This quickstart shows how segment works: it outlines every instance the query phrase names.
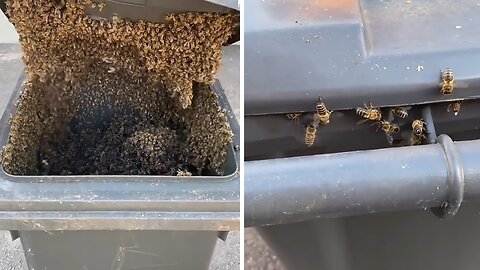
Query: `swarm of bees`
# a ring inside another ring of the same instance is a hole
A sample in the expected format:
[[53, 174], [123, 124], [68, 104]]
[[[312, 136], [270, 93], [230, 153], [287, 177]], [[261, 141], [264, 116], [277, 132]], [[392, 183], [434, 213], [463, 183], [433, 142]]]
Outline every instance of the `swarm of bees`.
[[[373, 125], [377, 125], [377, 130], [383, 131], [387, 137], [388, 142], [392, 145], [394, 134], [400, 133], [400, 125], [404, 126], [406, 119], [410, 118], [409, 111], [412, 106], [398, 106], [389, 109], [391, 113], [388, 117], [388, 122], [384, 117], [380, 108], [375, 106], [371, 103], [362, 107], [357, 107], [355, 113], [362, 118], [356, 124], [361, 124], [370, 121]], [[320, 97], [316, 104], [315, 111], [312, 121], [306, 127], [305, 144], [310, 148], [314, 143], [318, 127], [329, 123], [332, 111], [329, 111]], [[424, 143], [428, 134], [426, 122], [421, 119], [416, 119], [411, 122], [411, 130], [410, 145], [416, 145]], [[441, 73], [441, 77], [440, 90], [443, 95], [451, 95], [455, 89], [456, 85], [454, 74], [452, 68], [445, 68]], [[458, 100], [449, 104], [447, 108], [447, 112], [453, 112], [456, 116], [460, 111], [463, 100]], [[296, 121], [301, 117], [301, 113], [286, 114], [291, 121]], [[398, 123], [394, 123], [394, 118], [398, 118]], [[400, 136], [398, 142], [403, 141]], [[459, 85], [458, 87], [463, 87]]]
[[23, 50], [27, 73], [30, 77], [37, 76], [44, 82], [49, 74], [62, 74], [65, 80], [74, 84], [76, 78], [88, 68], [88, 64], [104, 57], [117, 59], [116, 68], [122, 68], [137, 72], [149, 74], [165, 86], [167, 91], [174, 95], [183, 108], [189, 107], [193, 97], [193, 82], [212, 84], [221, 65], [222, 47], [237, 31], [238, 13], [195, 13], [171, 14], [166, 17], [166, 23], [154, 23], [143, 21], [131, 21], [117, 17], [112, 20], [98, 20], [84, 14], [87, 7], [104, 8], [104, 3], [95, 4], [90, 0], [36, 0], [34, 6], [30, 0], [6, 0], [7, 13], [11, 22], [15, 25]]
[[[167, 173], [176, 174], [176, 169], [199, 174], [195, 169], [221, 173], [227, 154], [227, 146], [232, 140], [233, 135], [225, 117], [225, 113], [218, 105], [218, 97], [208, 86], [214, 81], [221, 64], [222, 46], [235, 31], [238, 13], [195, 13], [173, 14], [166, 17], [167, 23], [154, 23], [116, 18], [112, 21], [95, 19], [84, 14], [85, 7], [93, 5], [91, 0], [35, 0], [7, 0], [7, 11], [19, 34], [29, 81], [18, 103], [16, 114], [12, 117], [9, 141], [1, 155], [3, 167], [9, 173], [18, 175], [33, 174], [48, 174], [57, 162], [78, 164], [76, 148], [65, 141], [69, 136], [67, 127], [73, 118], [88, 126], [88, 116], [100, 108], [133, 115], [141, 119], [134, 126], [118, 124], [118, 133], [125, 140], [138, 123], [152, 125], [129, 142], [147, 151], [151, 147], [164, 149], [159, 138], [172, 143], [171, 130], [175, 132], [179, 145], [177, 153], [172, 153], [182, 164]], [[128, 161], [117, 154], [108, 163]], [[84, 147], [89, 159], [96, 152]], [[119, 151], [125, 146], [121, 143], [112, 150]], [[59, 171], [62, 174], [73, 174], [72, 170]], [[167, 160], [171, 157], [167, 155], [159, 158]], [[97, 4], [98, 9], [104, 8], [104, 4]], [[151, 158], [143, 163], [154, 162]], [[131, 159], [140, 158], [131, 154]], [[159, 173], [168, 171], [162, 168]], [[122, 173], [129, 174], [126, 168]], [[60, 148], [63, 142], [66, 148]]]
[[[381, 109], [372, 105], [372, 101], [369, 104], [362, 107], [357, 107], [355, 113], [362, 118], [356, 124], [361, 124], [370, 121], [373, 125], [377, 125], [377, 130], [382, 130], [385, 134], [389, 143], [392, 145], [393, 139], [393, 135], [400, 132], [400, 128], [399, 124], [384, 119]], [[329, 124], [331, 111], [328, 110], [320, 97], [315, 108], [316, 109], [311, 123], [307, 125], [306, 130], [305, 141], [306, 145], [310, 147], [314, 144], [318, 126], [321, 124]], [[417, 119], [411, 122], [411, 131], [410, 145], [416, 145], [424, 143], [428, 134], [426, 122], [421, 119]], [[441, 79], [440, 90], [443, 95], [451, 95], [455, 89], [456, 85], [454, 74], [452, 68], [445, 68], [441, 73]], [[412, 106], [398, 107], [389, 108], [391, 113], [390, 117], [398, 118], [401, 123], [404, 123], [403, 119], [409, 118], [409, 111]], [[462, 100], [458, 100], [449, 104], [447, 108], [447, 112], [453, 112], [457, 116], [461, 109]], [[288, 114], [287, 117], [296, 122], [301, 116], [299, 112], [294, 114]]]

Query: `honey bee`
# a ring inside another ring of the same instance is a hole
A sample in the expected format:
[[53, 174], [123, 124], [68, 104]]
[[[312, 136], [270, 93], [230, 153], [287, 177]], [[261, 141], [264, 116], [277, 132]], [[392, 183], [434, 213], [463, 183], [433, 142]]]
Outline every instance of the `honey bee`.
[[382, 114], [380, 108], [373, 107], [371, 103], [370, 104], [369, 106], [365, 106], [365, 108], [358, 107], [356, 110], [356, 114], [366, 119], [361, 120], [356, 124], [360, 124], [368, 120], [377, 122], [382, 120]]
[[387, 135], [391, 135], [399, 132], [400, 130], [399, 126], [397, 124], [391, 123], [387, 121], [383, 120], [382, 120], [378, 122], [379, 128], [383, 130]]
[[287, 114], [286, 115], [286, 116], [289, 120], [294, 121], [294, 122], [299, 120], [301, 115], [301, 113], [289, 113]]
[[378, 122], [377, 123], [379, 128], [384, 131], [387, 137], [387, 139], [390, 145], [393, 144], [393, 139], [392, 135], [399, 132], [400, 130], [399, 126], [397, 124], [391, 123], [387, 121], [383, 120], [382, 120]]
[[316, 137], [317, 127], [314, 123], [309, 125], [308, 125], [306, 129], [305, 142], [308, 147], [311, 147], [314, 143]]
[[423, 136], [426, 131], [426, 122], [420, 119], [421, 120], [414, 120], [412, 124], [412, 126], [413, 132], [415, 136]]
[[408, 111], [409, 107], [396, 107], [392, 109], [391, 108], [392, 113], [397, 117], [402, 118], [407, 118], [408, 116]]
[[99, 11], [101, 12], [106, 5], [105, 3], [102, 3], [98, 4]]
[[63, 0], [54, 0], [53, 3], [54, 8], [58, 10], [60, 10], [64, 8], [65, 6], [65, 1]]
[[426, 138], [424, 134], [420, 135], [418, 135], [412, 134], [411, 142], [410, 145], [418, 145], [422, 144], [425, 138]]
[[322, 98], [319, 98], [319, 99], [316, 104], [316, 114], [319, 116], [321, 125], [322, 124], [325, 125], [329, 123], [330, 116], [332, 112], [328, 110]]
[[453, 93], [455, 86], [455, 84], [453, 70], [449, 68], [446, 68], [442, 73], [442, 81], [440, 85], [441, 87], [441, 93], [445, 95], [449, 95]]
[[462, 101], [456, 101], [452, 103], [447, 107], [447, 112], [453, 111], [455, 116], [457, 116], [461, 109], [461, 107]]

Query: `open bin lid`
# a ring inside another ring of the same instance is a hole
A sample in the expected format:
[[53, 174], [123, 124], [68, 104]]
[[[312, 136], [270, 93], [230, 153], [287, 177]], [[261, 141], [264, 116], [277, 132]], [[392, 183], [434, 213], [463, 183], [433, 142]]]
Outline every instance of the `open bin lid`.
[[[106, 18], [116, 15], [134, 20], [138, 20], [141, 19], [153, 22], [160, 22], [167, 14], [172, 13], [199, 12], [221, 12], [219, 13], [229, 12], [232, 10], [239, 10], [239, 3], [235, 0], [193, 0], [171, 1], [167, 1], [129, 0], [105, 0], [103, 1], [94, 1], [94, 2], [106, 4], [104, 9], [100, 10], [92, 8], [87, 8], [87, 13], [100, 17]], [[6, 0], [0, 0], [0, 8], [4, 13], [6, 10]]]
[[[480, 69], [475, 67], [480, 61], [480, 4], [469, 1], [369, 1], [365, 0], [319, 1], [294, 0], [285, 2], [246, 0], [245, 5], [246, 18], [245, 28], [245, 115], [258, 115], [292, 112], [313, 111], [316, 100], [322, 95], [329, 108], [335, 110], [355, 108], [371, 101], [376, 106], [407, 105], [439, 102], [460, 99], [470, 99], [480, 96]], [[454, 71], [457, 88], [451, 96], [445, 96], [440, 93], [441, 70], [451, 67]]]
[[107, 0], [95, 2], [104, 2], [106, 5], [101, 11], [97, 8], [93, 8], [87, 7], [85, 11], [88, 15], [104, 18], [112, 18], [114, 15], [133, 20], [143, 20], [151, 22], [162, 22], [167, 14], [174, 13], [179, 14], [189, 12], [212, 12], [225, 13], [240, 9], [237, 2], [233, 0], [223, 1], [213, 0], [195, 0], [167, 1], [129, 0]]

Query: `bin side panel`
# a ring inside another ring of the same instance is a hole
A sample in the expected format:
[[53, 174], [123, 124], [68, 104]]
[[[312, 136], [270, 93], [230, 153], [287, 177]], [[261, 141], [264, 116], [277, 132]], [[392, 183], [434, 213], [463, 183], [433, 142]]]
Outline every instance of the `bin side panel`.
[[261, 235], [284, 263], [288, 269], [357, 270], [387, 269], [392, 270], [419, 269], [430, 269], [441, 270], [460, 269], [471, 270], [478, 269], [480, 258], [478, 254], [478, 244], [480, 240], [480, 234], [477, 229], [480, 225], [480, 205], [471, 203], [463, 205], [458, 214], [452, 219], [440, 219], [428, 212], [420, 210], [378, 214], [336, 219], [322, 219], [306, 222], [257, 228]]
[[30, 231], [20, 231], [20, 236], [27, 260], [30, 269], [68, 270], [80, 270], [103, 269], [122, 270], [126, 269], [147, 270], [155, 269], [172, 270], [208, 269], [209, 264], [217, 241], [217, 232], [179, 231], [62, 231], [52, 232]]

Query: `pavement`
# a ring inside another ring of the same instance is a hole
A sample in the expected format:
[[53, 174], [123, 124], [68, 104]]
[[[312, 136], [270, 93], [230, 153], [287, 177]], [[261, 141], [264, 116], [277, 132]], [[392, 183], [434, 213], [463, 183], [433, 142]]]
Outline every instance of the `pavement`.
[[[23, 64], [21, 58], [22, 54], [18, 42], [18, 37], [15, 32], [13, 26], [9, 23], [0, 11], [0, 115], [3, 114], [6, 105], [23, 69]], [[225, 47], [222, 68], [218, 76], [219, 80], [226, 91], [227, 96], [237, 119], [240, 117], [240, 64], [239, 56], [240, 50], [238, 45]], [[210, 270], [235, 270], [240, 269], [240, 232], [231, 232], [226, 241], [218, 240], [216, 248], [212, 260]], [[28, 268], [23, 253], [23, 249], [19, 238], [13, 242], [8, 231], [0, 231], [0, 270], [27, 270]]]
[[267, 245], [260, 236], [255, 229], [251, 228], [246, 228], [244, 231], [245, 236], [244, 239], [244, 269], [247, 270], [286, 270], [286, 269], [278, 258], [274, 253]]

